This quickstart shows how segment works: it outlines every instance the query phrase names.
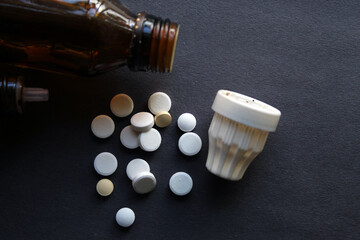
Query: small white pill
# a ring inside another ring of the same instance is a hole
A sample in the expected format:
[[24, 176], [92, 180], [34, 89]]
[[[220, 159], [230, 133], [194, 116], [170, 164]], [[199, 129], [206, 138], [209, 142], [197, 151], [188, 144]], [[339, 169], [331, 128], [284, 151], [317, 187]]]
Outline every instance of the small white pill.
[[109, 116], [105, 115], [100, 115], [96, 117], [95, 117], [92, 122], [91, 125], [91, 129], [94, 135], [99, 138], [106, 138], [110, 137], [113, 133], [115, 129], [115, 125], [113, 121]]
[[157, 92], [153, 94], [152, 94], [149, 99], [148, 102], [148, 107], [151, 112], [155, 115], [156, 115], [160, 112], [164, 111], [168, 112], [170, 110], [171, 106], [171, 101], [170, 97], [166, 94], [162, 92]]
[[134, 106], [134, 104], [132, 100], [128, 95], [124, 94], [116, 94], [112, 99], [110, 103], [110, 108], [113, 114], [118, 117], [125, 117], [129, 115], [130, 115], [133, 110]]
[[178, 144], [180, 150], [184, 155], [191, 156], [195, 155], [201, 150], [202, 144], [201, 138], [196, 134], [191, 132], [189, 133], [184, 133], [180, 138]]
[[193, 184], [192, 177], [191, 179], [190, 175], [184, 172], [177, 172], [170, 178], [169, 185], [170, 188], [173, 193], [179, 196], [183, 196], [187, 194], [192, 190]]
[[116, 157], [112, 154], [108, 152], [103, 152], [99, 154], [98, 154], [95, 159], [94, 162], [94, 167], [97, 173], [103, 176], [108, 176], [112, 174], [116, 171], [118, 164]]
[[96, 189], [99, 195], [104, 196], [108, 196], [113, 192], [114, 186], [112, 182], [108, 179], [101, 179], [98, 183], [97, 182]]
[[134, 131], [141, 132], [145, 132], [151, 129], [154, 125], [154, 118], [152, 114], [147, 112], [139, 112], [132, 116], [130, 120], [132, 126]]
[[139, 136], [139, 142], [141, 149], [148, 152], [152, 152], [156, 150], [160, 147], [161, 143], [162, 140], [161, 135], [156, 129], [153, 128], [149, 130], [150, 131], [140, 133]]
[[138, 137], [139, 133], [133, 130], [132, 126], [130, 125], [128, 125], [121, 131], [120, 136], [120, 140], [123, 145], [127, 148], [130, 149], [134, 149], [138, 147], [139, 147]]
[[132, 180], [139, 174], [143, 172], [150, 172], [150, 167], [148, 163], [145, 160], [137, 158], [138, 159], [134, 159], [128, 163], [126, 170], [127, 176], [128, 176], [130, 180]]
[[185, 132], [189, 132], [193, 130], [195, 128], [196, 124], [196, 118], [190, 113], [183, 113], [183, 114], [179, 116], [177, 123], [178, 123], [178, 127], [183, 131]]
[[129, 208], [125, 207], [118, 210], [118, 212], [116, 214], [116, 222], [122, 227], [128, 227], [132, 225], [134, 223], [135, 219], [135, 214], [133, 210]]
[[143, 172], [136, 175], [132, 182], [132, 185], [136, 193], [143, 194], [145, 194], [151, 192], [155, 187], [157, 182], [155, 177], [152, 173], [148, 172]]

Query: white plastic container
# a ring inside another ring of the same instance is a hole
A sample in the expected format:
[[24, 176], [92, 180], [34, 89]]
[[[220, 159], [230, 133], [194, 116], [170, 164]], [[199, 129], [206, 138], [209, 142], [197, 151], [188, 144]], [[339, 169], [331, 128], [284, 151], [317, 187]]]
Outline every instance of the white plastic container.
[[235, 181], [242, 178], [246, 170], [255, 157], [262, 151], [266, 142], [269, 132], [275, 131], [281, 115], [279, 110], [267, 104], [255, 99], [235, 92], [224, 90], [219, 90], [213, 103], [212, 108], [215, 112], [214, 116], [208, 131], [209, 137], [209, 150], [206, 165], [207, 169], [212, 173], [222, 178]]

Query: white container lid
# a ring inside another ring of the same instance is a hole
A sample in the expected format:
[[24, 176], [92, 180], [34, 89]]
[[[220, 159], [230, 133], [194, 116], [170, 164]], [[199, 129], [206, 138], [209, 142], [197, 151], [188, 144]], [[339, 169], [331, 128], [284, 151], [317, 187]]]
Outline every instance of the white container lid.
[[271, 132], [275, 131], [281, 115], [281, 112], [277, 109], [263, 102], [253, 98], [234, 92], [226, 90], [219, 90], [216, 96], [213, 104], [212, 109], [219, 114], [232, 120], [248, 126], [267, 131]]

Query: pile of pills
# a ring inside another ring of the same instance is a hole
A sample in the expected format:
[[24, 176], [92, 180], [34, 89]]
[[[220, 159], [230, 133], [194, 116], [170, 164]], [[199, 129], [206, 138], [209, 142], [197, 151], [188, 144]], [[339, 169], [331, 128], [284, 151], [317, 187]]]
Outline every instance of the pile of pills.
[[148, 163], [144, 160], [142, 159], [135, 159], [131, 161], [130, 161], [126, 169], [127, 176], [128, 176], [131, 181], [132, 179], [132, 185], [135, 191], [136, 192], [140, 194], [145, 194], [150, 192], [155, 188], [156, 184], [156, 179], [154, 175], [150, 172], [150, 167]]
[[[166, 94], [162, 92], [156, 92], [149, 97], [148, 103], [148, 107], [151, 113], [147, 112], [140, 112], [133, 115], [130, 120], [131, 125], [127, 126], [121, 131], [120, 138], [121, 143], [126, 147], [130, 149], [134, 149], [138, 147], [145, 151], [150, 152], [156, 151], [160, 147], [162, 139], [160, 133], [153, 126], [155, 125], [162, 128], [170, 125], [172, 121], [172, 118], [169, 112], [171, 108], [172, 103], [170, 97]], [[152, 115], [153, 113], [155, 117]]]
[[[172, 117], [169, 112], [172, 104], [169, 96], [162, 92], [156, 92], [149, 97], [148, 102], [148, 107], [150, 112], [139, 112], [133, 115], [130, 120], [130, 125], [123, 128], [120, 134], [120, 141], [124, 147], [131, 149], [135, 149], [139, 147], [143, 150], [149, 152], [155, 151], [160, 147], [162, 140], [160, 132], [154, 126], [161, 128], [169, 126], [172, 121]], [[126, 168], [126, 174], [131, 181], [134, 191], [139, 194], [145, 194], [149, 193], [155, 189], [157, 182], [154, 174], [150, 172], [150, 166], [145, 160], [137, 158], [130, 161]], [[189, 156], [195, 155], [200, 151], [202, 144], [200, 137], [191, 131], [196, 127], [196, 119], [191, 113], [184, 113], [178, 119], [177, 123], [179, 128], [185, 132], [180, 138], [178, 144], [180, 150], [184, 155]], [[123, 118], [128, 116], [133, 112], [134, 106], [133, 100], [127, 94], [118, 94], [111, 99], [110, 106], [110, 110], [115, 116]], [[182, 196], [186, 195], [192, 190], [193, 182], [189, 174], [182, 172], [177, 172], [170, 177], [169, 184], [169, 188], [175, 195]], [[94, 167], [96, 172], [102, 176], [109, 176], [116, 171], [118, 164], [116, 157], [112, 154], [108, 152], [104, 152], [97, 155], [94, 161]], [[93, 119], [91, 126], [91, 130], [96, 137], [104, 139], [109, 137], [114, 133], [115, 125], [111, 117], [104, 115], [99, 115]], [[116, 220], [119, 225], [123, 227], [129, 227], [135, 222], [135, 212], [129, 208], [125, 207], [119, 210], [116, 214]], [[96, 188], [98, 194], [105, 197], [110, 195], [114, 189], [113, 183], [108, 178], [103, 178], [97, 183]]]

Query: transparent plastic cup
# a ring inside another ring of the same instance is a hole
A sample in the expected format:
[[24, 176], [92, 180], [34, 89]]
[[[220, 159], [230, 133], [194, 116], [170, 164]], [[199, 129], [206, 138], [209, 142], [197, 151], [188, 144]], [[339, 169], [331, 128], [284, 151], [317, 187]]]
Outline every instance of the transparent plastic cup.
[[208, 132], [209, 138], [209, 149], [206, 164], [206, 168], [212, 173], [224, 179], [235, 181], [242, 179], [243, 175], [250, 164], [254, 159], [263, 149], [269, 133], [275, 131], [281, 115], [279, 110], [265, 103], [250, 97], [234, 92], [226, 90], [219, 90], [215, 98], [212, 108], [215, 112]]

